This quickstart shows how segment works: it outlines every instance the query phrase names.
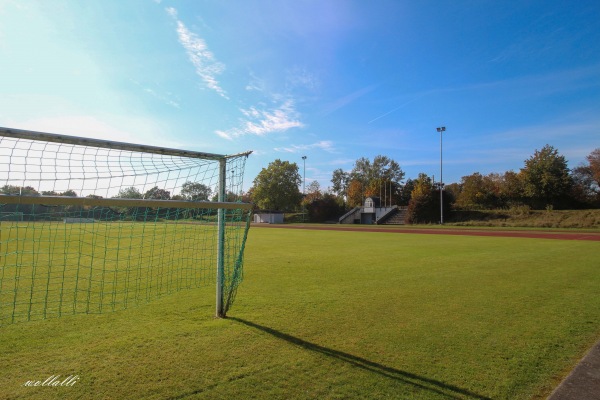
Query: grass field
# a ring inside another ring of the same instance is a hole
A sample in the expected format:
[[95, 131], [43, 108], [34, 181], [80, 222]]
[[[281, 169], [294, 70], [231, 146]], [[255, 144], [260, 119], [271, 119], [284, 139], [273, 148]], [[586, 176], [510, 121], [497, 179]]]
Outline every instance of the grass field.
[[451, 213], [449, 223], [453, 225], [464, 226], [518, 227], [543, 228], [571, 228], [596, 229], [600, 228], [600, 209], [576, 210], [531, 210], [527, 207], [517, 207], [512, 209], [504, 210], [455, 211]]
[[[119, 310], [185, 289], [214, 284], [217, 259], [217, 230], [215, 225], [186, 221], [182, 223], [106, 222], [64, 224], [60, 222], [37, 221], [33, 222], [2, 222], [0, 232], [0, 327], [16, 322], [28, 321], [75, 313], [97, 313]], [[224, 254], [226, 272], [231, 272], [237, 258], [245, 225], [231, 223], [226, 230], [227, 245]]]
[[[600, 335], [600, 267], [598, 242], [357, 232], [343, 232], [252, 228], [246, 248], [245, 278], [228, 319], [214, 319], [214, 287], [180, 292], [135, 308], [99, 315], [79, 315], [9, 325], [0, 329], [0, 399], [244, 399], [248, 398], [301, 399], [391, 398], [408, 399], [517, 399], [544, 398]], [[71, 387], [26, 387], [26, 381], [43, 381], [54, 375], [78, 377]]]

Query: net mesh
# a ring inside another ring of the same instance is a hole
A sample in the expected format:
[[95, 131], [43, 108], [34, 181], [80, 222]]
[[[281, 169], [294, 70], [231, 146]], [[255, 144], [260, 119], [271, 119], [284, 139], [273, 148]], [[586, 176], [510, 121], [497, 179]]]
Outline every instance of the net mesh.
[[[157, 154], [73, 144], [58, 143], [4, 136], [0, 140], [0, 325], [77, 313], [98, 313], [126, 308], [184, 289], [206, 286], [215, 287], [218, 247], [218, 208], [215, 204], [219, 190], [219, 160]], [[247, 155], [226, 157], [224, 201], [239, 204], [224, 209], [223, 280], [224, 314], [230, 308], [242, 277], [243, 253], [250, 220], [250, 211], [241, 201], [244, 168]], [[81, 198], [90, 199], [132, 199], [132, 205], [110, 204], [113, 200], [100, 204], [68, 201]], [[171, 207], [163, 200], [178, 201], [178, 207]], [[24, 196], [30, 199], [26, 205], [20, 201]]]

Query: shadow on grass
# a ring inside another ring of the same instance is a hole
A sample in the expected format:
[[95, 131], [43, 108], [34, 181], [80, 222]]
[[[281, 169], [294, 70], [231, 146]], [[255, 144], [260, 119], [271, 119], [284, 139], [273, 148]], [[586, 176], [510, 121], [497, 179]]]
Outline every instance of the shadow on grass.
[[424, 390], [440, 394], [450, 398], [468, 398], [472, 399], [491, 400], [489, 398], [456, 386], [383, 365], [369, 360], [346, 353], [321, 346], [284, 333], [271, 328], [238, 318], [232, 317], [228, 317], [228, 319], [256, 329], [269, 334], [277, 338], [307, 350], [322, 354], [327, 356], [350, 364], [358, 368], [381, 375], [387, 378], [402, 382]]

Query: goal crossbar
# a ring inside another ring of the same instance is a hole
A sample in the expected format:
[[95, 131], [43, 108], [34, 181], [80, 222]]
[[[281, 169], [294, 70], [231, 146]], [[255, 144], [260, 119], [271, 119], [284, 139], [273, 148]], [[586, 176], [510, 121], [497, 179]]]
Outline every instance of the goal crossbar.
[[58, 134], [19, 129], [0, 127], [0, 136], [23, 139], [76, 145], [130, 151], [182, 157], [207, 159], [208, 160], [218, 160], [246, 156], [253, 152], [251, 151], [230, 155], [224, 155], [161, 147], [113, 141], [96, 139]]

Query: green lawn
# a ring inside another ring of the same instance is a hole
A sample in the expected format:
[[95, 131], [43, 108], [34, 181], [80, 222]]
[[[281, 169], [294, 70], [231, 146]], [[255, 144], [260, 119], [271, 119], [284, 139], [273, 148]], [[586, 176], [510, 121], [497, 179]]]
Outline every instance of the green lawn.
[[[0, 226], [0, 327], [16, 322], [28, 321], [75, 313], [97, 313], [119, 310], [188, 288], [212, 284], [215, 280], [214, 270], [216, 265], [216, 230], [214, 224], [188, 223], [98, 222], [86, 224], [39, 221], [35, 222], [3, 222]], [[232, 225], [225, 257], [227, 265], [232, 265], [231, 259], [238, 257], [239, 225]]]
[[[99, 315], [79, 315], [15, 324], [0, 328], [0, 399], [34, 398], [138, 399], [347, 399], [405, 398], [410, 399], [519, 399], [544, 398], [600, 335], [600, 261], [600, 242], [380, 233], [321, 231], [251, 228], [246, 250], [245, 277], [228, 319], [214, 319], [214, 287], [183, 291], [135, 308]], [[72, 387], [25, 387], [24, 382], [45, 379], [53, 375], [79, 375]]]

